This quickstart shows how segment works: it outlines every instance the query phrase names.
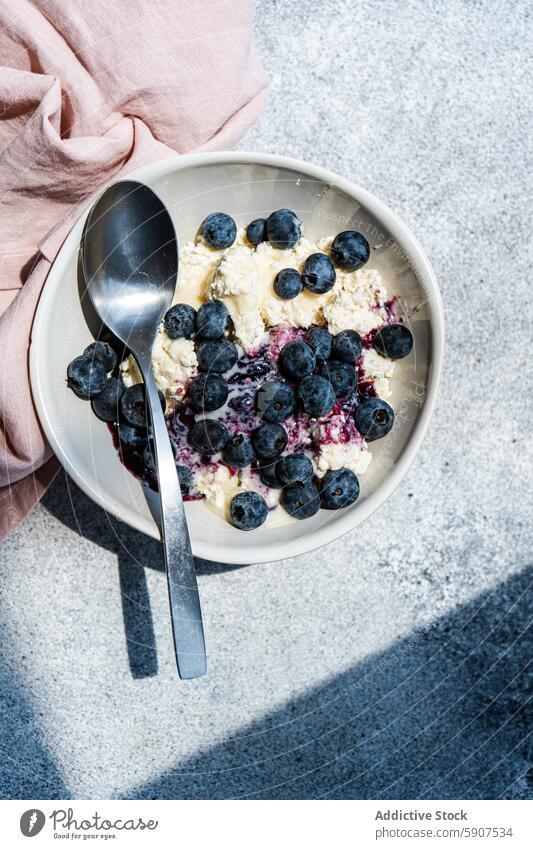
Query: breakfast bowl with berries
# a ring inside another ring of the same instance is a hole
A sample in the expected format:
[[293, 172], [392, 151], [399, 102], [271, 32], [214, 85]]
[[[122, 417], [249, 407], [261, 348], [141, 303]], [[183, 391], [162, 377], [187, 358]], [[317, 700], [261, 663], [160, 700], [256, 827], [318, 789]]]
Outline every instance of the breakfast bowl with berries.
[[[263, 154], [221, 153], [178, 157], [150, 165], [128, 176], [150, 186], [168, 207], [177, 234], [179, 263], [173, 302], [160, 325], [152, 351], [152, 364], [183, 494], [194, 554], [226, 563], [264, 562], [300, 554], [333, 540], [361, 522], [388, 497], [410, 466], [425, 432], [434, 405], [441, 366], [443, 343], [442, 307], [436, 279], [418, 243], [396, 215], [368, 192], [328, 171], [296, 160]], [[157, 480], [154, 450], [141, 375], [133, 355], [104, 328], [91, 323], [79, 279], [78, 253], [85, 219], [83, 215], [65, 242], [48, 276], [33, 328], [30, 361], [33, 394], [46, 435], [69, 474], [102, 507], [139, 530], [157, 537]]]

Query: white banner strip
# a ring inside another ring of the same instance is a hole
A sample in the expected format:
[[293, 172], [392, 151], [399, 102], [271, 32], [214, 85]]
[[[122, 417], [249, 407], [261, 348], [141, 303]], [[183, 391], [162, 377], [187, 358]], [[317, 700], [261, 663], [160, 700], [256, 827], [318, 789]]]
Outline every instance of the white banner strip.
[[26, 846], [42, 847], [63, 845], [67, 841], [81, 845], [108, 845], [126, 847], [172, 845], [197, 849], [285, 849], [292, 846], [305, 849], [382, 846], [387, 847], [458, 847], [511, 847], [518, 849], [533, 846], [532, 813], [531, 802], [505, 801], [318, 801], [4, 801], [0, 803], [2, 845], [7, 847]]

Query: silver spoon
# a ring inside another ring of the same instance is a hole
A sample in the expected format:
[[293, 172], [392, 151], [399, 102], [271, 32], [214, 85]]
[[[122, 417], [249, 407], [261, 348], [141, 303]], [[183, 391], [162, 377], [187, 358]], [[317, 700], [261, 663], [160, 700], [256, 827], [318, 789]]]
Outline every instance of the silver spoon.
[[172, 302], [178, 269], [178, 249], [174, 227], [166, 206], [148, 186], [132, 181], [122, 181], [109, 186], [91, 208], [85, 227], [82, 246], [82, 262], [87, 289], [94, 306], [102, 321], [131, 351], [143, 376], [155, 447], [161, 509], [161, 531], [164, 547], [174, 642], [179, 675], [185, 680], [206, 674], [206, 655], [200, 603], [192, 553], [175, 462], [152, 369], [151, 353], [158, 326]]

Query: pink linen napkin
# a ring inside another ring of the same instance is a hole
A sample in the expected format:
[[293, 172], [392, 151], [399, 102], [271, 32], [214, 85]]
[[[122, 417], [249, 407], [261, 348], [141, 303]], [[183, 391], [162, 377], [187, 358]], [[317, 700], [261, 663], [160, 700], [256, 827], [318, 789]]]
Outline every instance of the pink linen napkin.
[[148, 162], [188, 151], [230, 147], [254, 120], [266, 100], [267, 81], [255, 53], [251, 35], [253, 7], [251, 0], [149, 0], [70, 0], [4, 0], [0, 8], [0, 186], [0, 232], [3, 245], [0, 260], [0, 538], [5, 536], [39, 500], [59, 468], [42, 432], [32, 402], [28, 371], [28, 350], [32, 322], [41, 289], [57, 251], [84, 206], [107, 183]]

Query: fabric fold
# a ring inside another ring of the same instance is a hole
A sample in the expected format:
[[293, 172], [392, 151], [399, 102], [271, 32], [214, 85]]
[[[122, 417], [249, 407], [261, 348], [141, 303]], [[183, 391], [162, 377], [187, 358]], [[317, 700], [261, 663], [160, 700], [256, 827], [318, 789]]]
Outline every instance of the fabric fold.
[[266, 100], [267, 82], [253, 46], [251, 33], [253, 4], [248, 0], [220, 4], [184, 1], [174, 5], [154, 0], [149, 4], [115, 0], [112, 8], [103, 0], [87, 4], [57, 0], [5, 0], [0, 9], [0, 51], [4, 64], [0, 69], [0, 215], [3, 240], [0, 275], [0, 538], [8, 533], [44, 493], [58, 467], [35, 413], [29, 382], [28, 353], [32, 322], [43, 284], [59, 248], [85, 205], [108, 183], [151, 161], [194, 150], [205, 151], [231, 147], [258, 115]]

